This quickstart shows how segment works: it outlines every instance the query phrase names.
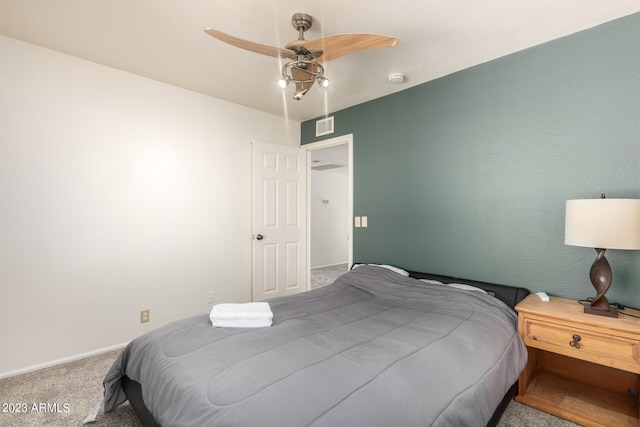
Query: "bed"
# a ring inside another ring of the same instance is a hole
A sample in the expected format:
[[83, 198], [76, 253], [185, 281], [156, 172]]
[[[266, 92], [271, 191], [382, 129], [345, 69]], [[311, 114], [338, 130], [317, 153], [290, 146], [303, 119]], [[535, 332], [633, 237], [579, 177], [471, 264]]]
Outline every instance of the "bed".
[[518, 377], [526, 364], [527, 352], [517, 332], [517, 317], [513, 307], [529, 293], [526, 289], [408, 271], [389, 266], [357, 265], [330, 285], [304, 293], [268, 300], [273, 313], [273, 326], [261, 328], [214, 328], [206, 314], [174, 322], [133, 340], [118, 357], [104, 379], [104, 410], [108, 413], [128, 399], [144, 426], [448, 426], [495, 426], [514, 392]]

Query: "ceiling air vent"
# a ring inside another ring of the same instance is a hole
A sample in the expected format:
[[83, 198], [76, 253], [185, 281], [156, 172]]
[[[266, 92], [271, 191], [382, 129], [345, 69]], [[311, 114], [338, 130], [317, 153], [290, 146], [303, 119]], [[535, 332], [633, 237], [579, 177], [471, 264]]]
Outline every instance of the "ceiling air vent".
[[316, 170], [323, 170], [339, 168], [345, 167], [342, 165], [336, 164], [329, 162], [313, 161], [311, 167], [311, 169]]
[[316, 137], [325, 135], [330, 134], [334, 132], [334, 117], [332, 116], [316, 121]]

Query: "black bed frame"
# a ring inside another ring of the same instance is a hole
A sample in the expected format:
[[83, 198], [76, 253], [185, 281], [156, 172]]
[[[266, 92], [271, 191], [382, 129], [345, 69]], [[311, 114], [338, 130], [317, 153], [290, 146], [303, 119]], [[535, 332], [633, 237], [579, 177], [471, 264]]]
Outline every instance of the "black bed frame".
[[[455, 283], [466, 284], [478, 287], [490, 293], [504, 302], [509, 306], [513, 308], [530, 293], [527, 289], [516, 287], [495, 284], [467, 279], [432, 274], [419, 272], [409, 271], [409, 276], [419, 279], [426, 279], [435, 280], [445, 283]], [[161, 427], [157, 422], [144, 403], [142, 397], [142, 389], [140, 384], [124, 375], [121, 379], [121, 384], [129, 402], [144, 427]], [[517, 391], [517, 381], [507, 392], [493, 414], [486, 427], [496, 427], [502, 415]]]
[[425, 279], [436, 280], [445, 283], [455, 283], [466, 284], [478, 287], [488, 292], [502, 301], [510, 307], [513, 308], [529, 294], [529, 290], [524, 288], [502, 285], [495, 284], [473, 280], [433, 274], [410, 271], [408, 271], [410, 276], [419, 279]]

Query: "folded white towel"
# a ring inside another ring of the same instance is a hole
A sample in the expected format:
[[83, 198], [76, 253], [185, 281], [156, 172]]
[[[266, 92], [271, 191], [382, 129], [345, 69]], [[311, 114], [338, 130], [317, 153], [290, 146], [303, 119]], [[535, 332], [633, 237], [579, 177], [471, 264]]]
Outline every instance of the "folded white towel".
[[267, 302], [253, 302], [255, 303], [233, 304], [235, 303], [216, 304], [212, 309], [210, 316], [213, 326], [238, 327], [258, 327], [269, 326], [272, 324], [273, 314]]
[[251, 303], [244, 303], [240, 304], [234, 303], [217, 304], [213, 306], [210, 315], [211, 318], [222, 319], [266, 319], [264, 318], [273, 319], [273, 315], [268, 302], [253, 302]]
[[272, 325], [272, 319], [244, 319], [224, 320], [220, 320], [212, 319], [212, 326], [217, 327], [226, 327], [249, 328], [253, 328], [268, 327]]

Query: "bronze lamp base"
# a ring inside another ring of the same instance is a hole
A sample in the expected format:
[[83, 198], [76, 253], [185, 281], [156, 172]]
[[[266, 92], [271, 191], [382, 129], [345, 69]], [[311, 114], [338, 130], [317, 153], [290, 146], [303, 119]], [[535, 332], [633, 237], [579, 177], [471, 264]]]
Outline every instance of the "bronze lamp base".
[[591, 304], [585, 305], [584, 310], [585, 313], [604, 316], [618, 318], [618, 312], [616, 307], [611, 307], [605, 295], [611, 285], [612, 279], [612, 274], [610, 266], [604, 255], [606, 249], [600, 248], [596, 248], [597, 253], [597, 257], [590, 269], [590, 280], [597, 293]]

